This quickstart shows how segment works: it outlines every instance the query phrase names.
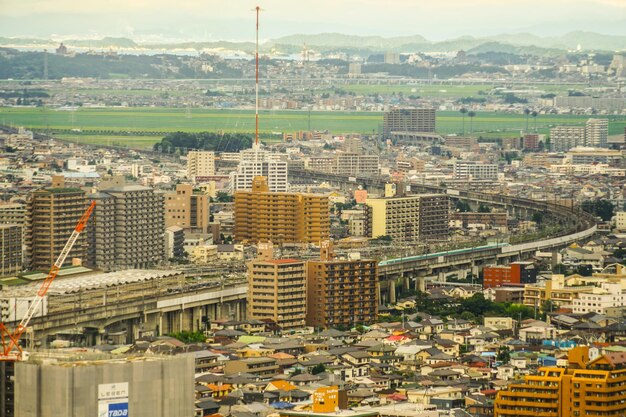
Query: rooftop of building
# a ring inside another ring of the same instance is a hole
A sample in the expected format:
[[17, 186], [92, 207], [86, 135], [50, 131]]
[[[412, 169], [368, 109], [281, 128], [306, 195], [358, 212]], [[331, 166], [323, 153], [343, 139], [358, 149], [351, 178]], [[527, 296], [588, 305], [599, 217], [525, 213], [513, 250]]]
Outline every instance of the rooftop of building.
[[263, 261], [261, 262], [265, 262], [278, 265], [285, 264], [300, 263], [304, 263], [304, 261], [296, 259], [291, 258], [289, 259], [276, 259]]
[[153, 189], [151, 188], [136, 184], [127, 184], [123, 185], [117, 185], [100, 190], [106, 193], [111, 192], [123, 192], [144, 191], [148, 191]]
[[51, 366], [73, 367], [80, 366], [99, 366], [111, 364], [119, 364], [133, 362], [152, 362], [170, 360], [180, 356], [162, 355], [144, 355], [146, 354], [126, 356], [115, 355], [95, 349], [83, 348], [67, 348], [65, 349], [49, 349], [45, 350], [29, 351], [29, 358], [23, 363]]
[[[49, 289], [47, 294], [65, 294], [81, 292], [88, 290], [156, 279], [174, 276], [180, 274], [180, 271], [172, 270], [135, 270], [131, 269], [121, 271], [106, 273], [99, 273], [88, 275], [75, 276], [64, 278], [62, 276], [56, 279]], [[33, 282], [28, 284], [6, 288], [2, 293], [2, 298], [17, 297], [31, 297], [40, 288], [40, 283]]]
[[414, 199], [432, 197], [447, 197], [447, 194], [427, 193], [422, 194], [415, 194], [400, 196], [390, 196], [368, 197], [366, 201], [375, 200], [396, 200], [407, 199], [405, 200]]

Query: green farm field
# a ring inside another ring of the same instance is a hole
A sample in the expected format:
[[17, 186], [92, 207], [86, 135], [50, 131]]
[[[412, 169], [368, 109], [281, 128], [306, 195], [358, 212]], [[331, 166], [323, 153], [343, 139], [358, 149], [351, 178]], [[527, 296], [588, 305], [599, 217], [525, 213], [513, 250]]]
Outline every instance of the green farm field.
[[[358, 84], [350, 84], [336, 87], [340, 89], [357, 94], [373, 94], [388, 95], [401, 93], [406, 96], [411, 95], [415, 95], [428, 98], [444, 98], [481, 97], [481, 94], [488, 93], [494, 88], [494, 85], [486, 84], [473, 84], [469, 85], [455, 84], [427, 84], [405, 85], [380, 85]], [[534, 90], [539, 94], [544, 94], [555, 93], [553, 94], [565, 93], [569, 90], [580, 90], [582, 86], [571, 84], [546, 84], [542, 85], [521, 85], [511, 89], [530, 90]]]
[[[64, 111], [44, 108], [0, 107], [0, 122], [4, 125], [21, 126], [38, 130], [48, 130], [60, 138], [85, 143], [146, 148], [161, 139], [163, 133], [178, 131], [218, 131], [251, 133], [254, 129], [254, 111], [245, 110], [192, 109], [189, 114], [186, 109], [169, 108], [80, 108], [75, 111]], [[269, 140], [280, 137], [280, 133], [306, 130], [310, 128], [338, 134], [352, 132], [365, 134], [379, 131], [383, 120], [383, 113], [365, 112], [313, 112], [309, 115], [307, 111], [262, 111], [260, 117], [260, 129], [262, 138]], [[465, 116], [465, 133], [491, 138], [516, 136], [526, 128], [526, 115], [489, 112], [478, 112], [472, 121]], [[528, 122], [529, 130], [547, 133], [550, 127], [563, 124], [580, 125], [585, 123], [587, 116], [556, 115], [539, 115], [535, 121], [531, 116]], [[463, 130], [463, 122], [460, 112], [437, 112], [437, 129], [440, 134], [460, 134]], [[610, 116], [610, 135], [623, 134], [626, 123], [626, 117]]]

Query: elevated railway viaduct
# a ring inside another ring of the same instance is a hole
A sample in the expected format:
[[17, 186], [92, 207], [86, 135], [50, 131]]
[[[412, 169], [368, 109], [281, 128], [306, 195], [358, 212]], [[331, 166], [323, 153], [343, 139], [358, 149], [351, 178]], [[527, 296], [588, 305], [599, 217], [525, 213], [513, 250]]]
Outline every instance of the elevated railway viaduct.
[[[379, 271], [381, 290], [381, 302], [394, 301], [396, 284], [401, 283], [405, 289], [413, 285], [417, 288], [423, 288], [425, 280], [445, 281], [446, 275], [454, 271], [467, 271], [476, 275], [483, 266], [491, 264], [504, 264], [529, 258], [539, 251], [555, 251], [578, 241], [589, 238], [596, 233], [596, 222], [593, 216], [572, 205], [567, 206], [547, 201], [542, 201], [464, 190], [455, 190], [412, 182], [408, 184], [413, 192], [442, 193], [448, 194], [453, 202], [460, 200], [467, 202], [475, 208], [482, 204], [506, 210], [512, 217], [530, 218], [534, 212], [541, 212], [559, 225], [561, 229], [553, 235], [538, 240], [515, 244], [501, 243], [447, 251], [382, 260], [379, 264]], [[325, 182], [347, 191], [357, 190], [359, 186], [371, 191], [383, 191], [385, 181], [377, 179], [349, 177], [290, 168], [289, 179], [292, 184], [313, 184]]]

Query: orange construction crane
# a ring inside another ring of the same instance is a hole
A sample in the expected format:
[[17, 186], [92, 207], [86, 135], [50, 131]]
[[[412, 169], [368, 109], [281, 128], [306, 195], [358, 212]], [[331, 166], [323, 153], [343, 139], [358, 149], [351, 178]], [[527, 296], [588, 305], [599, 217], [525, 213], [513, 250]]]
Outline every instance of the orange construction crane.
[[0, 361], [17, 361], [22, 359], [23, 351], [19, 343], [19, 339], [26, 330], [30, 321], [41, 304], [51, 284], [57, 276], [60, 269], [79, 236], [83, 231], [90, 216], [97, 202], [93, 201], [80, 219], [75, 228], [56, 261], [53, 265], [37, 293], [31, 302], [25, 315], [16, 329], [11, 333], [4, 323], [0, 323], [0, 341], [1, 345], [0, 352]]

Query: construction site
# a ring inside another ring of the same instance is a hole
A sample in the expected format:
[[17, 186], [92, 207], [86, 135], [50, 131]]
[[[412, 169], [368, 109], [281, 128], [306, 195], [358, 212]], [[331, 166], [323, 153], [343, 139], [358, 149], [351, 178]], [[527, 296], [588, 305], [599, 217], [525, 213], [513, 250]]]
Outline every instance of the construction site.
[[211, 277], [190, 277], [177, 270], [127, 270], [105, 273], [80, 266], [61, 268], [84, 229], [96, 203], [92, 202], [78, 222], [48, 274], [34, 273], [23, 275], [4, 286], [0, 300], [1, 319], [0, 328], [0, 417], [89, 416], [127, 417], [131, 412], [133, 416], [193, 416], [194, 382], [194, 361], [192, 357], [169, 357], [140, 354], [121, 358], [84, 349], [60, 351], [40, 350], [48, 346], [89, 346], [110, 343], [127, 344], [143, 336], [153, 336], [186, 330], [206, 330], [206, 324], [217, 317], [231, 317], [236, 320], [245, 315], [246, 286], [223, 278], [218, 281]]

